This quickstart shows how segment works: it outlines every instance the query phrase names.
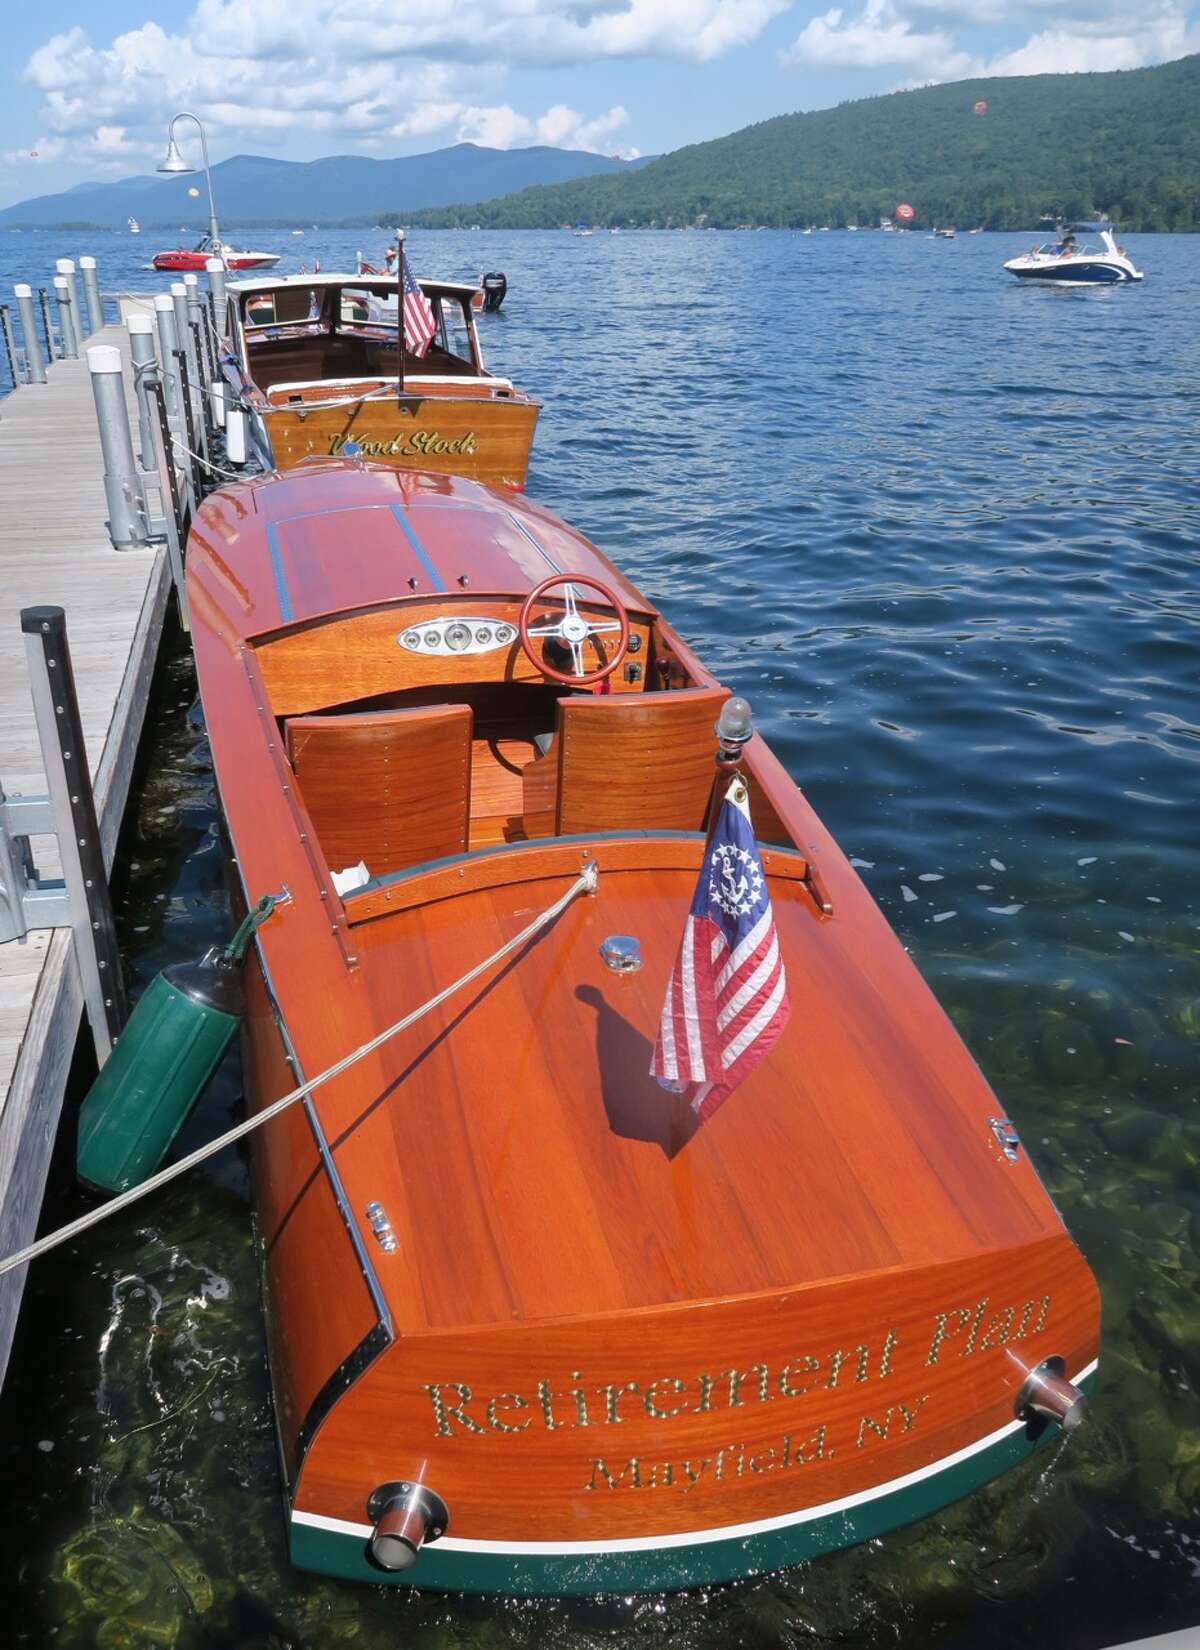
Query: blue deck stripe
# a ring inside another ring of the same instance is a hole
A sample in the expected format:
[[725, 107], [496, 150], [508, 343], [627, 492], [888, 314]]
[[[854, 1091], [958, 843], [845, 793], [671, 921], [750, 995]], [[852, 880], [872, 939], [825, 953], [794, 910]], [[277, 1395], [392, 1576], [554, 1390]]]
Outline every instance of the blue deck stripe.
[[269, 521], [266, 525], [266, 534], [271, 564], [280, 612], [281, 622], [288, 623], [294, 618], [294, 612], [284, 570], [276, 523]]
[[554, 572], [561, 572], [562, 568], [550, 555], [518, 517], [511, 510], [508, 514], [510, 520], [515, 527], [533, 547]]
[[447, 588], [417, 537], [408, 520], [402, 506], [390, 505], [392, 512], [403, 531], [413, 551], [437, 592], [445, 592]]

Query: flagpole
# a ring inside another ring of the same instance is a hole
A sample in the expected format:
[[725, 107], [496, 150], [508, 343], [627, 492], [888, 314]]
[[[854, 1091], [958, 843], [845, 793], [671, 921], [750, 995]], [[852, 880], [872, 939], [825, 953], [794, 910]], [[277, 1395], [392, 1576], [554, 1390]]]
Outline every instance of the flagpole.
[[405, 335], [404, 312], [404, 250], [405, 234], [402, 228], [396, 228], [397, 262], [396, 273], [398, 318], [397, 322], [398, 344], [398, 386], [397, 390], [398, 406], [402, 403], [404, 395], [404, 357]]

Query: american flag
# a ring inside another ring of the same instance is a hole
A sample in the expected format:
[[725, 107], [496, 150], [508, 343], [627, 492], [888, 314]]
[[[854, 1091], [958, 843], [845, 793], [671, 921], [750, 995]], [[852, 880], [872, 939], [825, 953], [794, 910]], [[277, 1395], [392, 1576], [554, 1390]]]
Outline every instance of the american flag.
[[423, 358], [436, 333], [436, 325], [431, 305], [413, 275], [406, 255], [402, 252], [402, 266], [404, 341], [407, 352], [418, 358]]
[[650, 1071], [666, 1089], [685, 1096], [700, 1120], [708, 1119], [770, 1051], [788, 1022], [790, 1008], [785, 971], [765, 878], [753, 834], [746, 786], [735, 776], [727, 791], [718, 820], [705, 852], [681, 945], [667, 990]]

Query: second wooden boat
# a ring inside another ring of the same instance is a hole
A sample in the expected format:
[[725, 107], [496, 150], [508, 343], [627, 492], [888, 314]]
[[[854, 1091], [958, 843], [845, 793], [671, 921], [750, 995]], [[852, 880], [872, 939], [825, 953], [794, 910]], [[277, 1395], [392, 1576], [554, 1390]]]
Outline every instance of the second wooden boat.
[[792, 995], [791, 1019], [773, 1049], [705, 1123], [650, 1076], [651, 1054], [681, 933], [707, 854], [718, 722], [728, 757], [741, 711], [662, 613], [593, 546], [546, 511], [467, 480], [330, 459], [210, 496], [193, 527], [187, 574], [201, 693], [238, 880], [248, 902], [283, 887], [286, 898], [257, 932], [248, 978], [247, 1091], [256, 1110], [386, 1031], [558, 907], [542, 932], [258, 1132], [254, 1154], [271, 1356], [293, 1561], [343, 1577], [512, 1594], [654, 1590], [747, 1575], [876, 1535], [976, 1488], [1078, 1417], [1099, 1354], [1097, 1289], [999, 1103], [851, 865], [760, 736], [736, 756], [759, 842], [729, 876], [736, 900], [770, 902]]
[[330, 274], [232, 282], [227, 285], [229, 338], [223, 364], [232, 406], [250, 420], [250, 447], [265, 467], [286, 470], [312, 456], [354, 454], [401, 467], [439, 470], [516, 490], [524, 486], [540, 403], [485, 367], [471, 304], [477, 289], [471, 284], [423, 280], [419, 283], [433, 311], [437, 334], [420, 358], [399, 345], [402, 319], [395, 276]]

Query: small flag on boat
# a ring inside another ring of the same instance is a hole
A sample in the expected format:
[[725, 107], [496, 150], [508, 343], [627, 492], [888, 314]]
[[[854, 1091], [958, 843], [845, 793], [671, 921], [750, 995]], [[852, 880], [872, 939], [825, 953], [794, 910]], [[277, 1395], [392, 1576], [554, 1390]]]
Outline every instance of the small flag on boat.
[[436, 332], [436, 325], [430, 303], [413, 275], [406, 255], [402, 254], [402, 271], [405, 347], [408, 353], [418, 358], [424, 357]]
[[790, 1008], [785, 971], [766, 882], [753, 833], [746, 784], [736, 775], [728, 788], [715, 829], [707, 845], [679, 951], [666, 994], [650, 1071], [664, 1087], [685, 1097], [701, 1121], [709, 1118], [770, 1051], [788, 1022]]

